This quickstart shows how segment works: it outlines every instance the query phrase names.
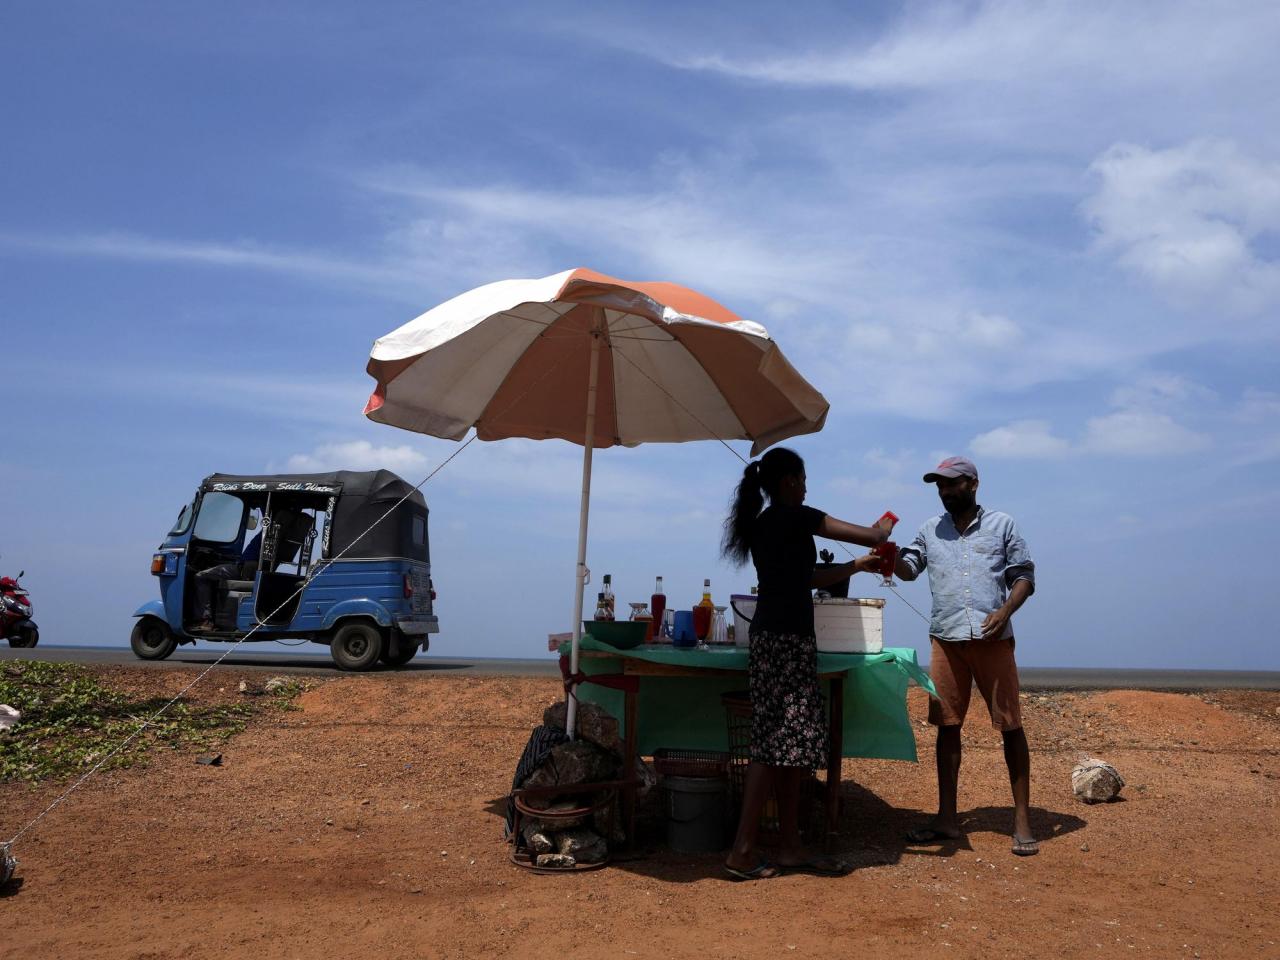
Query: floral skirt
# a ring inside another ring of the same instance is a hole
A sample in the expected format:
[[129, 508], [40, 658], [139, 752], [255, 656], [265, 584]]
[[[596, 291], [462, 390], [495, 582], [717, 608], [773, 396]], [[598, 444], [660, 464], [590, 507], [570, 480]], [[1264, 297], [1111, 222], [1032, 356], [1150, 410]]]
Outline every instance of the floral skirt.
[[827, 717], [817, 672], [816, 643], [814, 636], [763, 632], [752, 634], [749, 653], [749, 685], [752, 704], [751, 760], [775, 766], [818, 768], [826, 765], [829, 741]]

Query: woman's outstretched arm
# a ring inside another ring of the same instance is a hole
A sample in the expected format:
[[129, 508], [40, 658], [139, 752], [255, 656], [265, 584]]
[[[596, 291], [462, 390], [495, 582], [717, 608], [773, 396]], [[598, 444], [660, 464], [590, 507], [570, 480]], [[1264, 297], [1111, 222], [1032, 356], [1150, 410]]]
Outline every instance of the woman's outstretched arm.
[[834, 540], [872, 548], [888, 539], [893, 523], [887, 518], [882, 518], [871, 526], [863, 526], [842, 521], [828, 515], [824, 517], [817, 531], [817, 535]]

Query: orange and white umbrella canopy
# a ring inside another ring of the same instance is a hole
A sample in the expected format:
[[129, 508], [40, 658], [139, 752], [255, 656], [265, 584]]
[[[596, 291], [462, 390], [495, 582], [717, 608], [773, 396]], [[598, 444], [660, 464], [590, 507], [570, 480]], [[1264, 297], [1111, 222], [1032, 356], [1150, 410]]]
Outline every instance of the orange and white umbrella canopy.
[[[367, 368], [378, 384], [364, 411], [371, 420], [426, 434], [460, 441], [472, 427], [482, 441], [507, 438], [564, 439], [584, 446], [570, 669], [577, 676], [583, 607], [592, 453], [598, 447], [711, 439], [753, 440], [753, 455], [780, 440], [821, 430], [830, 405], [792, 366], [762, 326], [745, 320], [704, 295], [672, 283], [623, 281], [582, 268], [539, 279], [508, 280], [481, 286], [437, 306], [375, 342]], [[575, 733], [576, 697], [568, 697], [567, 733]]]
[[744, 320], [714, 300], [673, 283], [622, 281], [581, 267], [540, 279], [505, 280], [475, 288], [430, 310], [376, 341], [366, 368], [378, 383], [364, 413], [372, 420], [439, 437], [461, 440], [472, 427], [482, 441], [508, 438], [565, 439], [582, 445], [593, 343], [600, 346], [591, 447], [712, 439], [753, 440], [753, 455], [782, 439], [821, 430], [829, 404], [789, 363], [762, 325]]

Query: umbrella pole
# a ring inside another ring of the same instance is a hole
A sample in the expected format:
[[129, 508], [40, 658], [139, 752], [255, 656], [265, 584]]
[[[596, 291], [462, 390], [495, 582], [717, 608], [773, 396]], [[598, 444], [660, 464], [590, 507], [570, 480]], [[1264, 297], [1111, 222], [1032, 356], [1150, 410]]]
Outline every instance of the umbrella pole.
[[[598, 375], [602, 333], [598, 328], [591, 331], [592, 340], [590, 353], [580, 512], [573, 625], [570, 670], [571, 676], [576, 676], [579, 668], [579, 647], [582, 630], [584, 593], [587, 576], [586, 551], [594, 432], [596, 415]], [[567, 694], [566, 732], [570, 739], [574, 739], [576, 726], [576, 691], [571, 687]]]

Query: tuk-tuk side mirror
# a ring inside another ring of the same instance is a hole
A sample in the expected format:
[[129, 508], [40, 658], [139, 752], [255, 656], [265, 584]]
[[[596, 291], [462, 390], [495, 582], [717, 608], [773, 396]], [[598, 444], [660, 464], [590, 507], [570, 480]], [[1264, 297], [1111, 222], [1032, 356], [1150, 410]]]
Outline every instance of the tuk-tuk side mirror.
[[21, 579], [25, 574], [25, 570], [22, 570], [18, 575], [17, 579]]

